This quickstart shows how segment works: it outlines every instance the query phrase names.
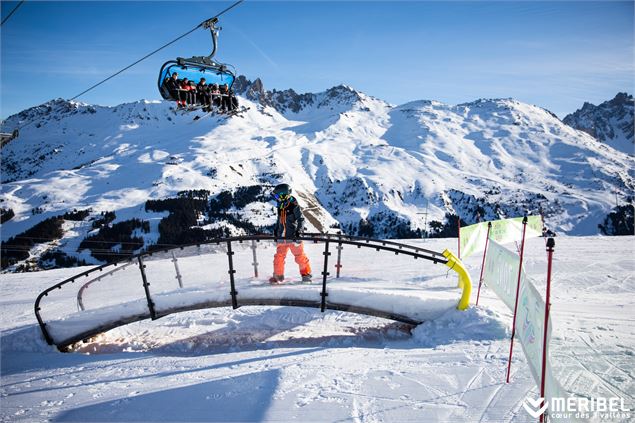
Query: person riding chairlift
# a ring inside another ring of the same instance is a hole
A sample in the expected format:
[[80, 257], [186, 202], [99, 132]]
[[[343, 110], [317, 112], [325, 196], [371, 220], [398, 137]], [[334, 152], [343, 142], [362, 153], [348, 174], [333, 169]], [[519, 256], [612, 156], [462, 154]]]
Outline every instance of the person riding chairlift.
[[181, 83], [180, 88], [185, 96], [185, 102], [187, 106], [194, 106], [196, 103], [196, 88], [189, 82], [188, 78], [184, 78]]
[[170, 77], [165, 79], [164, 84], [165, 87], [169, 93], [170, 97], [172, 97], [177, 103], [177, 107], [185, 107], [185, 98], [183, 91], [181, 91], [181, 82], [178, 78], [178, 73], [174, 72]]
[[210, 108], [211, 104], [209, 89], [208, 85], [206, 83], [206, 79], [202, 77], [196, 87], [196, 91], [199, 102], [204, 108]]
[[218, 109], [220, 109], [222, 103], [221, 102], [221, 92], [220, 92], [218, 84], [212, 84], [210, 88], [211, 103]]
[[237, 98], [234, 93], [232, 89], [229, 89], [228, 94], [229, 92], [230, 106], [230, 110], [236, 110], [238, 107], [238, 102]]
[[221, 99], [221, 111], [226, 112], [233, 110], [231, 98], [228, 86], [227, 84], [224, 84], [220, 86]]

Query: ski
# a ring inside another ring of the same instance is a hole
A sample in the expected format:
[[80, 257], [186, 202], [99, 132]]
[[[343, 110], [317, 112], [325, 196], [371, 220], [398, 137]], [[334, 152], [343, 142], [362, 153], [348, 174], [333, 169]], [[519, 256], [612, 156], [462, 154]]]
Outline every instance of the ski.
[[204, 109], [204, 106], [200, 105], [184, 108], [170, 108], [171, 111], [176, 115], [184, 116], [192, 112], [195, 112]]
[[242, 113], [250, 109], [247, 107], [242, 107], [229, 112], [222, 112], [215, 109], [208, 111], [202, 115], [196, 115], [193, 119], [193, 121], [197, 121], [207, 117], [211, 115], [215, 115], [221, 118], [228, 118], [236, 116], [243, 118]]
[[197, 115], [193, 118], [193, 121], [197, 121], [199, 120], [207, 117], [214, 113], [215, 112], [207, 112], [201, 116]]
[[213, 107], [215, 108], [203, 108], [204, 114], [199, 116], [200, 115], [196, 115], [193, 119], [193, 121], [197, 121], [208, 117], [214, 115], [220, 115], [220, 113], [217, 108]]
[[244, 118], [243, 113], [250, 109], [250, 107], [246, 107], [242, 106], [238, 108], [228, 112], [219, 113], [219, 116], [223, 117], [227, 117], [227, 118], [236, 116], [242, 118]]

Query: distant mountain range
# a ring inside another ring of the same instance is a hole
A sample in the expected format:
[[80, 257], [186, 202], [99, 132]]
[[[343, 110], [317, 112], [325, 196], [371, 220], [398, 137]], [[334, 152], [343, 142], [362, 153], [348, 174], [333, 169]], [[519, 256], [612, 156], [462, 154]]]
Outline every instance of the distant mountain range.
[[[592, 115], [603, 118], [606, 125], [594, 124], [594, 135], [572, 128], [545, 109], [510, 99], [484, 99], [457, 105], [425, 100], [395, 106], [341, 84], [320, 93], [299, 94], [292, 90], [266, 91], [262, 82], [239, 77], [234, 85], [242, 103], [251, 108], [241, 117], [206, 116], [194, 121], [194, 114], [175, 112], [169, 102], [143, 101], [107, 107], [55, 100], [13, 115], [4, 122], [4, 128], [23, 127], [19, 137], [2, 148], [2, 227], [3, 253], [17, 251], [15, 260], [4, 262], [40, 267], [106, 260], [108, 250], [120, 254], [212, 236], [270, 230], [276, 212], [268, 194], [271, 186], [281, 182], [291, 183], [313, 229], [383, 237], [456, 236], [456, 215], [467, 225], [478, 220], [542, 213], [550, 230], [573, 235], [590, 234], [616, 232], [625, 219], [614, 207], [631, 204], [635, 187], [635, 157], [614, 145], [618, 136], [629, 136], [625, 123], [632, 118], [632, 97], [621, 95], [593, 110], [588, 105], [564, 120], [589, 123]], [[17, 246], [6, 241], [18, 235], [27, 241]], [[600, 133], [608, 136], [611, 124], [615, 138], [596, 140]]]

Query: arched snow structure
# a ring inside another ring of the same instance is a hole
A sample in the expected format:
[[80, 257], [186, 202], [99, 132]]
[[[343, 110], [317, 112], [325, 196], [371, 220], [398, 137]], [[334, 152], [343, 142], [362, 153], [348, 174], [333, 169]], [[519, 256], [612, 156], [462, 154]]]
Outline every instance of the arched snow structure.
[[[127, 257], [120, 261], [92, 268], [54, 285], [40, 293], [35, 302], [35, 314], [46, 341], [64, 351], [72, 344], [123, 325], [146, 319], [154, 320], [174, 313], [218, 307], [267, 306], [295, 306], [344, 311], [379, 317], [416, 325], [433, 318], [452, 308], [465, 309], [468, 305], [471, 289], [471, 281], [461, 262], [448, 250], [441, 253], [398, 242], [330, 234], [304, 234], [293, 242], [303, 241], [306, 248], [323, 257], [323, 263], [313, 259], [314, 282], [307, 284], [293, 283], [273, 286], [259, 282], [257, 248], [274, 248], [278, 240], [270, 236], [260, 235], [215, 239], [187, 246], [180, 246]], [[400, 260], [412, 259], [445, 265], [459, 274], [458, 288], [426, 291], [408, 290], [377, 287], [374, 281], [361, 284], [356, 280], [347, 284], [346, 277], [339, 279], [342, 266], [342, 251], [345, 246], [363, 250], [362, 260], [366, 260], [373, 250], [392, 257], [401, 255]], [[101, 289], [102, 293], [87, 301], [86, 293], [95, 293]], [[243, 268], [238, 276], [236, 264], [248, 267], [249, 276]], [[199, 281], [197, 286], [188, 286], [193, 279]], [[195, 255], [186, 253], [189, 249], [199, 252]], [[92, 302], [92, 307], [85, 305]]]

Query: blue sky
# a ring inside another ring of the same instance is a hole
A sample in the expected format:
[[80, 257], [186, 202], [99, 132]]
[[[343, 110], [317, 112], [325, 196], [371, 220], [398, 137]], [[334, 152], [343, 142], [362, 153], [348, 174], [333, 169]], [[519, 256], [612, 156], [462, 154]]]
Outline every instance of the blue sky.
[[[217, 58], [232, 64], [250, 79], [261, 77], [267, 89], [293, 88], [299, 92], [318, 92], [341, 83], [396, 104], [421, 99], [432, 99], [454, 104], [481, 98], [510, 97], [547, 108], [562, 117], [580, 107], [585, 100], [597, 104], [613, 97], [619, 91], [633, 92], [635, 87], [633, 1], [485, 2], [382, 2], [376, 1], [334, 2], [272, 2], [249, 0], [221, 18], [222, 33]], [[2, 118], [53, 98], [70, 98], [228, 6], [231, 2], [126, 2], [37, 2], [27, 0], [1, 29], [1, 113]], [[208, 54], [211, 44], [209, 34], [202, 29], [80, 98], [84, 102], [111, 105], [143, 98], [159, 99], [155, 83], [162, 63], [175, 57]], [[18, 2], [2, 2], [3, 19]]]

